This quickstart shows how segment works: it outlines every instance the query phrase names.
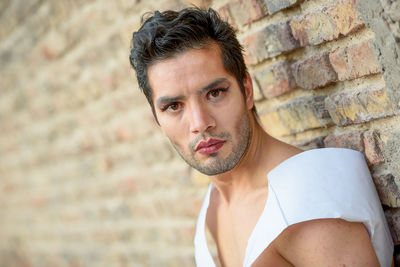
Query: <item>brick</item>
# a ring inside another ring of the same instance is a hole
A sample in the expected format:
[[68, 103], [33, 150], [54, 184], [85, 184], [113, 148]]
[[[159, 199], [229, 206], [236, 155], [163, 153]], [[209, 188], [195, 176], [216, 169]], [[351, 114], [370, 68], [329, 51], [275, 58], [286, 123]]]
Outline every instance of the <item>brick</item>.
[[254, 74], [256, 82], [259, 86], [263, 94], [266, 98], [272, 98], [283, 94], [292, 90], [296, 88], [296, 84], [292, 76], [290, 65], [286, 62], [281, 62], [274, 65], [266, 69], [259, 71]]
[[320, 55], [315, 55], [303, 60], [296, 62], [292, 64], [292, 72], [297, 85], [304, 89], [314, 89], [320, 87], [325, 86], [337, 80], [337, 76], [329, 61], [329, 53], [325, 53]]
[[324, 96], [320, 96], [316, 97], [304, 97], [296, 99], [271, 111], [260, 112], [260, 119], [267, 132], [275, 136], [282, 136], [296, 133], [311, 129], [324, 127], [330, 124], [330, 118], [326, 116], [326, 112], [324, 108]]
[[[207, 9], [209, 8], [211, 4], [211, 0], [193, 0], [187, 1], [189, 0], [184, 0], [184, 3], [185, 1], [187, 5], [194, 5], [203, 9]], [[177, 8], [179, 8], [179, 5], [177, 5]]]
[[255, 78], [253, 74], [252, 76], [253, 86], [253, 93], [254, 101], [260, 101], [264, 99], [265, 98], [262, 92], [260, 87]]
[[396, 208], [398, 209], [389, 209], [385, 211], [385, 215], [390, 229], [394, 244], [396, 245], [400, 245], [400, 208]]
[[345, 48], [339, 48], [329, 54], [330, 61], [335, 71], [338, 75], [338, 79], [342, 81], [349, 80], [372, 74], [378, 73], [381, 71], [380, 66], [372, 50], [371, 45], [369, 40], [365, 42]]
[[[194, 234], [195, 230], [194, 225], [190, 226], [174, 227], [169, 227], [167, 232], [164, 227], [147, 227], [132, 229], [128, 229], [122, 232], [117, 234], [121, 235], [124, 234], [124, 241], [131, 241], [147, 243], [152, 242], [160, 242], [172, 244], [178, 244], [182, 245], [191, 246], [193, 243]], [[95, 232], [93, 235], [100, 234]], [[93, 236], [93, 238], [98, 238], [97, 236]]]
[[[128, 159], [139, 165], [149, 165], [153, 162], [167, 162], [172, 159], [176, 155], [175, 151], [169, 143], [167, 143], [165, 139], [161, 140], [154, 138], [146, 138], [142, 140], [138, 139], [134, 144], [135, 149], [135, 153], [132, 153], [130, 148], [122, 144], [119, 146], [113, 146], [109, 151], [109, 157], [112, 162], [120, 162]], [[150, 146], [153, 149], [149, 149]]]
[[298, 0], [264, 0], [268, 10], [269, 14], [272, 14], [284, 9], [293, 5], [299, 2]]
[[394, 176], [398, 184], [400, 184], [400, 157], [399, 148], [400, 132], [398, 128], [390, 127], [380, 133], [380, 137], [384, 144], [383, 148], [383, 152], [385, 160], [384, 168], [390, 173]]
[[364, 149], [363, 136], [362, 132], [351, 132], [349, 133], [344, 133], [346, 134], [328, 136], [324, 139], [324, 143], [325, 147], [334, 147], [347, 148], [355, 150], [362, 152], [364, 152]]
[[[134, 199], [133, 203], [129, 203], [130, 211], [135, 218], [143, 218], [152, 219], [166, 217], [194, 218], [198, 215], [202, 202], [203, 195], [201, 191], [195, 191], [195, 188], [186, 188], [186, 190], [180, 190], [179, 192], [175, 189], [171, 189], [167, 191], [162, 195], [158, 195], [151, 198], [147, 197]], [[113, 210], [117, 211], [118, 206]]]
[[382, 175], [373, 175], [373, 180], [377, 190], [379, 196], [382, 203], [383, 204], [390, 207], [399, 207], [400, 205], [400, 190], [398, 182], [396, 184], [396, 180], [395, 177], [391, 174], [386, 174]]
[[383, 145], [384, 145], [381, 139], [380, 140], [380, 135], [378, 131], [374, 130], [370, 130], [365, 132], [364, 133], [364, 140], [365, 154], [367, 161], [369, 165], [373, 165], [378, 164], [384, 162], [384, 156], [382, 152], [383, 150]]
[[299, 47], [299, 43], [295, 40], [291, 34], [289, 26], [287, 22], [282, 23], [274, 24], [268, 26], [262, 30], [244, 38], [242, 41], [246, 52], [246, 63], [252, 65], [256, 64], [264, 60], [294, 49]]
[[259, 112], [259, 116], [262, 124], [265, 130], [270, 134], [275, 137], [289, 135], [291, 134], [291, 129], [287, 127], [285, 122], [280, 117], [279, 111], [277, 110], [274, 110], [270, 111], [265, 111]]
[[31, 18], [33, 13], [34, 15], [40, 6], [40, 0], [34, 0], [23, 5], [16, 3], [4, 2], [1, 4], [2, 10], [1, 10], [3, 21], [1, 24], [2, 26], [0, 32], [0, 37], [3, 41], [7, 34], [11, 33], [16, 27], [26, 21], [27, 18]]
[[263, 0], [234, 0], [229, 3], [229, 9], [233, 17], [235, 22], [240, 25], [245, 25], [258, 20], [267, 15], [267, 11], [263, 2]]
[[314, 138], [310, 140], [305, 141], [305, 140], [296, 144], [296, 146], [302, 149], [303, 150], [309, 150], [318, 148], [322, 148], [325, 147], [323, 141], [325, 138], [325, 136], [321, 136], [321, 137]]
[[227, 21], [236, 31], [238, 28], [238, 26], [234, 20], [229, 9], [229, 4], [227, 4], [217, 9], [217, 12], [224, 21]]
[[354, 7], [353, 0], [345, 0], [335, 4], [307, 14], [306, 15], [297, 17], [291, 20], [290, 25], [295, 39], [300, 41], [301, 46], [313, 45], [317, 45], [327, 41], [338, 39], [351, 33], [363, 26], [363, 22], [358, 19], [355, 8]]
[[371, 87], [354, 90], [342, 92], [329, 96], [325, 100], [325, 105], [333, 121], [337, 125], [342, 126], [370, 121], [376, 119], [393, 115], [394, 111], [394, 106], [389, 98], [385, 88], [369, 88]]

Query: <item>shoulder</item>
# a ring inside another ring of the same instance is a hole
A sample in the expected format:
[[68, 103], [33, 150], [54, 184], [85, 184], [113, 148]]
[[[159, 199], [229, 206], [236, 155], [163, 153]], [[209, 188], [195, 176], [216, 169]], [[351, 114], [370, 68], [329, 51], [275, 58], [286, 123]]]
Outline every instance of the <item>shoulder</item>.
[[[321, 218], [337, 218], [339, 213], [350, 218], [354, 218], [354, 206], [361, 209], [356, 211], [359, 214], [365, 214], [364, 210], [369, 207], [364, 206], [368, 199], [375, 203], [374, 209], [378, 209], [380, 206], [370, 174], [369, 170], [361, 153], [347, 149], [317, 149], [301, 153], [285, 161], [269, 173], [268, 177], [270, 190], [278, 200], [281, 209], [289, 225], [302, 221]], [[355, 194], [360, 197], [354, 198]]]
[[362, 223], [350, 222], [339, 219], [321, 219], [303, 222], [292, 225], [282, 232], [276, 241], [276, 248], [283, 257], [296, 266], [326, 266], [330, 265], [335, 266], [380, 266], [370, 239], [368, 232]]
[[[321, 170], [327, 170], [323, 173], [330, 173], [327, 171], [339, 171], [343, 170], [343, 167], [349, 171], [359, 168], [363, 168], [367, 167], [363, 154], [355, 150], [340, 148], [321, 148], [319, 149], [314, 149], [295, 154], [295, 155], [288, 158], [276, 166], [270, 173], [271, 176], [280, 176], [286, 174], [301, 174], [320, 173]], [[274, 179], [281, 179], [277, 177]]]
[[[311, 189], [316, 190], [322, 187], [330, 190], [345, 186], [348, 188], [354, 185], [353, 189], [356, 190], [359, 183], [365, 183], [366, 180], [370, 180], [370, 172], [363, 156], [360, 152], [348, 149], [332, 148], [325, 148], [323, 149], [316, 149], [303, 152], [289, 158], [281, 163], [268, 173], [268, 181], [273, 188], [281, 193], [285, 192], [296, 195], [305, 193], [308, 194]], [[308, 192], [299, 191], [299, 188], [302, 188]]]
[[[357, 252], [357, 248], [361, 251], [371, 251], [372, 255], [378, 255], [382, 265], [386, 267], [387, 256], [392, 254], [393, 246], [390, 234], [378, 196], [363, 154], [357, 151], [346, 149], [329, 148], [331, 149], [318, 149], [304, 152], [284, 162], [271, 172], [269, 179], [271, 192], [277, 200], [280, 212], [289, 226], [286, 230], [291, 233], [288, 237], [297, 242], [296, 248], [319, 251], [310, 255], [325, 255], [319, 260], [324, 260], [327, 252], [331, 250], [341, 252], [340, 257], [349, 257]], [[359, 223], [352, 223], [348, 221], [356, 221]], [[364, 227], [368, 227], [368, 232]]]

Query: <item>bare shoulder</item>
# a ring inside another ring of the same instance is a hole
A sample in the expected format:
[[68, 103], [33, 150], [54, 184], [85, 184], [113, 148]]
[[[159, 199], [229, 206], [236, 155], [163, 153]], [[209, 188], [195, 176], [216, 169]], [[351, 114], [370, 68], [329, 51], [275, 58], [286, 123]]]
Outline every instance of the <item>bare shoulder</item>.
[[322, 219], [308, 221], [292, 225], [282, 232], [275, 242], [276, 247], [281, 255], [295, 266], [364, 266], [379, 266], [379, 263], [365, 226], [361, 223], [347, 221], [339, 219]]

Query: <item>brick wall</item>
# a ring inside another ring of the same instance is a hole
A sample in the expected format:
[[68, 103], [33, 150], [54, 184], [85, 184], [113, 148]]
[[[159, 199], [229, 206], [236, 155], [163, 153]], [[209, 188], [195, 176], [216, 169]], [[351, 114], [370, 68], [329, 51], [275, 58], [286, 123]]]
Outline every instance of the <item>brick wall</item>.
[[132, 31], [139, 27], [141, 14], [159, 8], [177, 8], [179, 1], [24, 1], [1, 1], [0, 8], [0, 77], [0, 266], [193, 266], [193, 236], [195, 219], [205, 190], [191, 181], [188, 168], [175, 153], [154, 122], [148, 105], [138, 89], [128, 58]]
[[[139, 92], [128, 59], [131, 32], [139, 27], [141, 14], [156, 9], [175, 9], [190, 1], [167, 0], [159, 1], [82, 1], [78, 0], [60, 1], [18, 0], [0, 2], [0, 211], [0, 266], [194, 266], [192, 242], [196, 218], [206, 187], [207, 179], [191, 170], [182, 161], [158, 129], [144, 98]], [[399, 127], [396, 68], [388, 67], [395, 58], [382, 46], [376, 19], [359, 16], [360, 11], [373, 6], [375, 0], [369, 0], [366, 6], [350, 1], [317, 0], [313, 1], [281, 0], [218, 0], [211, 1], [194, 1], [197, 5], [210, 4], [236, 26], [239, 38], [246, 48], [246, 59], [255, 84], [256, 104], [265, 127], [274, 136], [305, 149], [329, 146], [349, 147], [364, 152], [370, 165], [381, 200], [384, 205], [396, 244], [400, 243], [400, 220]], [[382, 4], [387, 13], [382, 18], [396, 41], [396, 12]]]

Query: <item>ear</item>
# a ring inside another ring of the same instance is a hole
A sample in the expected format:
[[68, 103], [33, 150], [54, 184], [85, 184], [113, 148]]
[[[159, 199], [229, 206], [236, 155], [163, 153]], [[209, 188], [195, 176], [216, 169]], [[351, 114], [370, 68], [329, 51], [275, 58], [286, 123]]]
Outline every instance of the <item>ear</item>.
[[252, 79], [249, 73], [247, 72], [246, 71], [246, 76], [243, 82], [244, 87], [246, 96], [245, 101], [246, 99], [246, 103], [248, 110], [252, 109], [254, 105], [253, 87], [252, 83]]

